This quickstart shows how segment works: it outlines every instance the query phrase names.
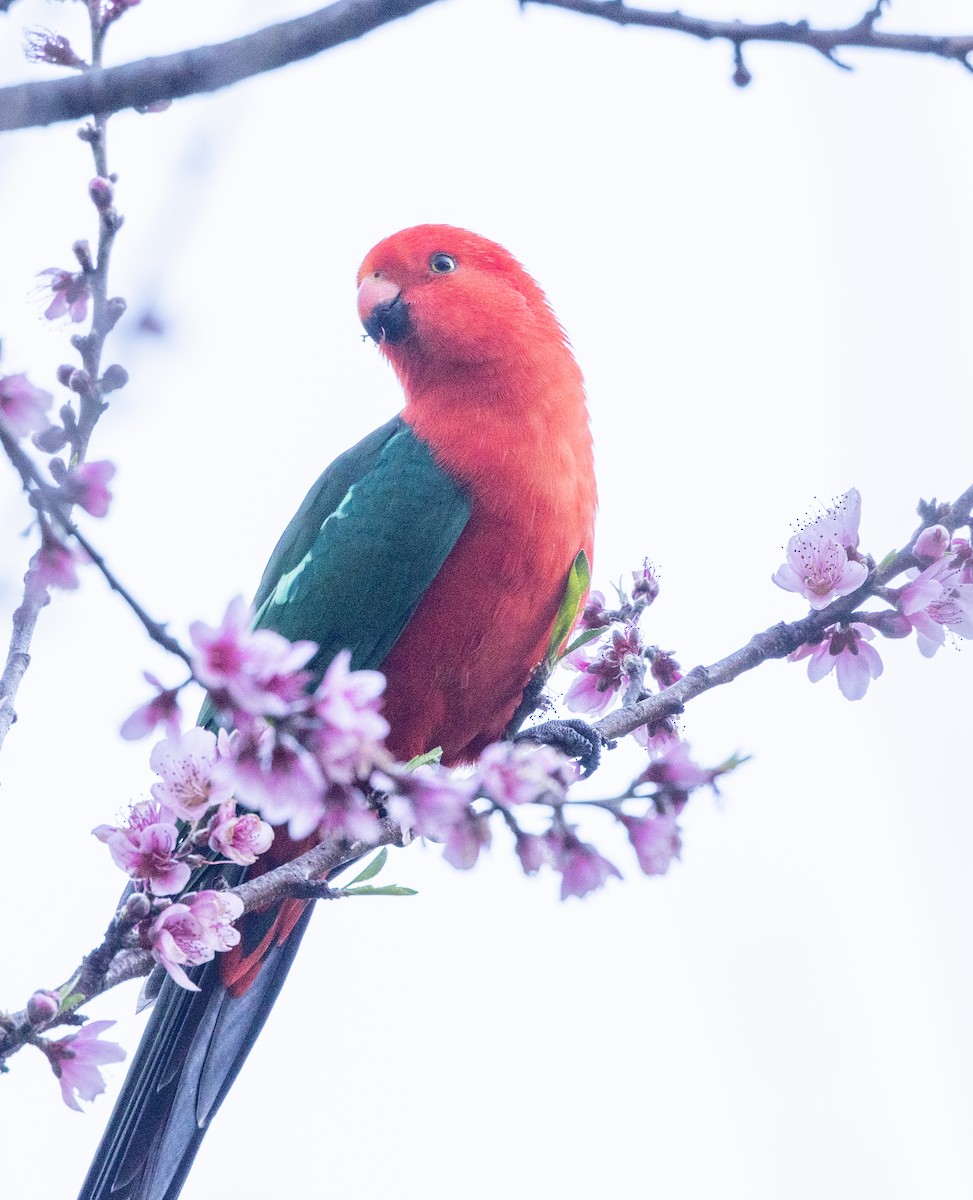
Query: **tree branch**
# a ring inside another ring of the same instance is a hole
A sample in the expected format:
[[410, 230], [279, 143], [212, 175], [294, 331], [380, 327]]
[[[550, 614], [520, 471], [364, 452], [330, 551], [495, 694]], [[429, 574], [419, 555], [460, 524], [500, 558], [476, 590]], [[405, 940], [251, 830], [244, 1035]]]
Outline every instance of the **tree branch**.
[[[330, 876], [371, 851], [385, 845], [403, 845], [405, 840], [402, 829], [387, 817], [380, 821], [376, 837], [367, 842], [332, 839], [321, 843], [297, 858], [261, 875], [249, 879], [231, 890], [243, 900], [245, 913], [291, 897], [311, 899], [333, 894], [323, 884]], [[58, 990], [63, 1000], [71, 996], [71, 1011], [126, 981], [148, 975], [156, 964], [150, 950], [137, 945], [136, 920], [127, 913], [124, 903], [108, 927], [101, 945], [88, 954]], [[37, 1035], [66, 1022], [60, 1013], [47, 1023], [31, 1023], [26, 1008], [0, 1018], [0, 1065]]]
[[81, 75], [50, 82], [29, 83], [0, 89], [0, 131], [45, 125], [212, 91], [317, 54], [357, 38], [381, 26], [417, 11], [434, 0], [341, 0], [314, 13], [226, 42], [106, 69], [90, 69]]
[[594, 724], [594, 728], [606, 742], [624, 736], [640, 726], [680, 714], [689, 700], [710, 689], [730, 682], [744, 672], [770, 659], [785, 657], [803, 645], [817, 643], [826, 627], [837, 622], [854, 620], [857, 609], [889, 581], [911, 567], [920, 566], [911, 549], [919, 534], [931, 524], [942, 523], [952, 533], [961, 526], [970, 523], [973, 506], [973, 489], [972, 485], [952, 505], [920, 504], [921, 523], [906, 546], [885, 563], [856, 591], [792, 624], [780, 623], [754, 635], [747, 644], [710, 666], [697, 665], [676, 683], [649, 697], [611, 712]]
[[[117, 593], [138, 619], [151, 639], [168, 652], [183, 660], [192, 672], [192, 662], [189, 655], [161, 622], [155, 621], [109, 568], [104, 558], [76, 526], [70, 515], [70, 507], [59, 499], [56, 491], [46, 484], [38, 468], [9, 431], [0, 416], [0, 445], [20, 475], [24, 489], [33, 505], [53, 518], [64, 534], [74, 539], [82, 548], [113, 591]], [[9, 694], [0, 685], [0, 721], [2, 721], [3, 706]], [[23, 607], [28, 614], [32, 611], [28, 588]], [[16, 660], [27, 657], [19, 672], [21, 678], [29, 661], [29, 654], [21, 654]], [[14, 634], [18, 633], [17, 618], [20, 608], [15, 615]], [[10, 655], [14, 653], [12, 639]], [[32, 622], [28, 634], [34, 629]]]
[[740, 49], [744, 43], [757, 41], [800, 45], [817, 51], [837, 66], [848, 68], [834, 56], [842, 48], [860, 48], [926, 54], [957, 61], [972, 72], [973, 35], [939, 35], [884, 32], [874, 28], [883, 6], [880, 0], [853, 25], [838, 29], [817, 29], [805, 20], [790, 23], [782, 21], [759, 24], [747, 24], [738, 20], [722, 21], [687, 16], [678, 11], [668, 12], [629, 7], [621, 0], [521, 0], [522, 5], [529, 3], [559, 8], [620, 24], [670, 30], [705, 40], [725, 39], [734, 46], [738, 70], [733, 80], [743, 87], [751, 77], [743, 65]]

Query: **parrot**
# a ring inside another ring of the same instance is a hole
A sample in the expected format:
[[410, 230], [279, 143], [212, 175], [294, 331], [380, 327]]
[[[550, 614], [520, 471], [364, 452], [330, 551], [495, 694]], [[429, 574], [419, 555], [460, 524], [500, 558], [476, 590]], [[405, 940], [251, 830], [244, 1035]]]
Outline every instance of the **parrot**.
[[[576, 558], [592, 559], [596, 494], [592, 440], [582, 375], [563, 329], [539, 286], [507, 249], [481, 236], [450, 225], [424, 224], [387, 236], [366, 255], [357, 276], [360, 322], [400, 381], [405, 400], [401, 412], [336, 459], [316, 481], [275, 548], [256, 591], [254, 625], [319, 646], [309, 666], [316, 681], [339, 651], [350, 650], [352, 669], [379, 669], [386, 678], [384, 705], [390, 752], [403, 763], [438, 746], [445, 766], [471, 763], [487, 745], [503, 737], [551, 642]], [[288, 899], [240, 918], [241, 943], [190, 973], [200, 990], [188, 991], [166, 977], [78, 1200], [177, 1200], [205, 1132], [240, 1070], [282, 986], [312, 912], [313, 901]], [[314, 843], [294, 843], [280, 829], [268, 855], [226, 881], [287, 861]]]

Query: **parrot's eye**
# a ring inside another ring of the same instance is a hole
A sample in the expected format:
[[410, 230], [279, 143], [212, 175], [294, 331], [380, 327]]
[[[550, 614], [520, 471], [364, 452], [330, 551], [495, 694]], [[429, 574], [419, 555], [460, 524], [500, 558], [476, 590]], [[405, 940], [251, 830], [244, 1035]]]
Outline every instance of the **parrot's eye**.
[[453, 272], [456, 268], [456, 261], [448, 254], [441, 252], [437, 252], [431, 256], [429, 263], [430, 269], [435, 273], [444, 274]]

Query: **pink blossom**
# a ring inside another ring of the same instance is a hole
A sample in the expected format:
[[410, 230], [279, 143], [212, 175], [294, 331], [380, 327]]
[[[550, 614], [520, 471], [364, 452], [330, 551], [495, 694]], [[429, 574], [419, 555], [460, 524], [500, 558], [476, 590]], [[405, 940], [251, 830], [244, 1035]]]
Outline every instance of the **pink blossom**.
[[152, 785], [151, 792], [158, 803], [167, 807], [179, 817], [192, 822], [198, 821], [210, 807], [221, 804], [233, 795], [233, 783], [214, 774], [217, 763], [228, 755], [228, 735], [222, 730], [220, 740], [212, 731], [196, 726], [179, 736], [158, 742], [150, 754], [150, 765], [161, 781]]
[[73, 1110], [82, 1111], [79, 1099], [90, 1101], [106, 1090], [99, 1067], [108, 1063], [122, 1061], [126, 1053], [117, 1043], [99, 1041], [99, 1035], [116, 1023], [110, 1020], [88, 1022], [79, 1031], [58, 1040], [41, 1042], [41, 1046], [47, 1056], [53, 1071], [59, 1080], [64, 1101]]
[[646, 559], [641, 570], [632, 572], [633, 583], [632, 590], [632, 598], [636, 601], [642, 600], [642, 608], [650, 606], [658, 596], [660, 589], [659, 581], [654, 566]]
[[611, 704], [618, 692], [634, 678], [639, 678], [644, 669], [643, 644], [636, 622], [624, 626], [615, 625], [609, 634], [565, 657], [564, 664], [580, 673], [565, 693], [565, 703], [570, 710], [596, 714], [602, 712]]
[[963, 638], [973, 638], [973, 583], [966, 582], [969, 563], [961, 555], [938, 558], [900, 589], [896, 598], [896, 608], [906, 616], [916, 631], [919, 650], [926, 657], [932, 657], [945, 641], [946, 629]]
[[871, 680], [882, 675], [883, 667], [879, 654], [869, 643], [875, 637], [873, 632], [867, 625], [855, 622], [831, 627], [824, 632], [822, 641], [816, 645], [803, 645], [787, 657], [789, 661], [797, 661], [808, 656], [808, 675], [812, 682], [818, 682], [834, 669], [840, 691], [848, 700], [858, 700], [864, 696]]
[[546, 838], [536, 835], [519, 831], [516, 840], [516, 852], [525, 874], [532, 875], [537, 873], [542, 865], [550, 862], [550, 849]]
[[578, 772], [575, 764], [549, 745], [534, 746], [526, 742], [498, 742], [486, 747], [480, 755], [477, 774], [481, 791], [494, 802], [502, 806], [532, 803], [542, 799], [563, 800], [568, 786], [576, 780]]
[[243, 902], [233, 893], [203, 891], [190, 899], [189, 903], [176, 903], [165, 907], [149, 928], [148, 937], [152, 954], [178, 985], [189, 990], [198, 991], [198, 986], [190, 980], [183, 967], [209, 962], [218, 951], [224, 951], [239, 941], [239, 933], [232, 924], [243, 912]]
[[179, 737], [181, 717], [178, 701], [179, 688], [166, 689], [156, 677], [148, 672], [144, 672], [144, 677], [149, 684], [157, 689], [157, 694], [129, 715], [120, 727], [120, 735], [127, 740], [137, 740], [153, 732], [161, 723], [170, 739]]
[[79, 323], [85, 319], [90, 291], [89, 280], [84, 272], [72, 273], [62, 269], [50, 268], [40, 272], [41, 276], [50, 276], [47, 286], [52, 294], [52, 299], [44, 314], [47, 319], [55, 320], [67, 314], [72, 322]]
[[426, 764], [410, 772], [401, 771], [393, 778], [378, 772], [374, 773], [370, 781], [374, 787], [389, 794], [386, 804], [389, 814], [402, 828], [435, 841], [445, 841], [454, 827], [465, 820], [477, 788], [476, 777], [462, 776], [434, 764]]
[[837, 541], [848, 550], [856, 550], [859, 543], [859, 531], [861, 508], [861, 497], [857, 489], [853, 488], [833, 501], [832, 506], [806, 522], [803, 527], [803, 531], [817, 535], [822, 534]]
[[236, 894], [226, 891], [202, 890], [189, 899], [188, 903], [193, 916], [199, 921], [205, 939], [215, 952], [222, 952], [237, 944], [241, 938], [239, 932], [234, 926], [234, 922], [243, 914], [244, 908], [243, 901]]
[[323, 811], [317, 830], [318, 838], [323, 839], [341, 837], [352, 841], [377, 842], [379, 831], [379, 818], [361, 787], [344, 784], [332, 784], [325, 793]]
[[916, 574], [907, 584], [900, 588], [895, 596], [896, 609], [909, 618], [942, 598], [945, 589], [941, 579], [944, 567], [943, 561], [936, 561], [920, 573]]
[[582, 897], [603, 886], [610, 876], [621, 878], [621, 874], [611, 862], [602, 856], [589, 844], [581, 842], [570, 829], [553, 829], [546, 835], [554, 867], [562, 876], [560, 896], [562, 900], [572, 895]]
[[42, 532], [42, 544], [33, 561], [33, 569], [30, 579], [31, 593], [36, 594], [50, 587], [58, 587], [64, 589], [72, 589], [80, 586], [75, 564], [88, 561], [85, 554], [64, 544], [44, 525]]
[[97, 838], [107, 845], [115, 863], [133, 879], [146, 882], [153, 893], [162, 896], [176, 894], [187, 885], [191, 872], [189, 866], [174, 856], [178, 841], [178, 829], [170, 820], [171, 814], [157, 804], [145, 801], [137, 804], [131, 809], [127, 825], [121, 827], [99, 826], [92, 831]]
[[476, 864], [480, 851], [490, 846], [491, 836], [487, 815], [475, 814], [467, 808], [459, 819], [447, 832], [443, 854], [444, 859], [455, 868], [463, 870], [471, 869]]
[[641, 870], [648, 875], [662, 875], [666, 873], [672, 861], [679, 858], [681, 849], [681, 837], [674, 813], [662, 813], [651, 817], [639, 818], [625, 816], [621, 818], [636, 854]]
[[857, 489], [852, 489], [836, 501], [833, 507], [812, 521], [789, 540], [786, 551], [787, 560], [771, 578], [782, 589], [802, 594], [813, 610], [820, 610], [836, 599], [854, 592], [867, 578], [867, 567], [857, 557], [861, 500]]
[[799, 593], [807, 599], [812, 609], [819, 611], [838, 598], [849, 594], [861, 586], [867, 576], [866, 564], [848, 558], [846, 549], [836, 538], [820, 533], [806, 531], [789, 539], [786, 553], [787, 560], [772, 577], [773, 582], [785, 590]]
[[302, 840], [313, 832], [324, 816], [324, 797], [326, 782], [314, 757], [290, 735], [266, 726], [260, 733], [254, 732], [234, 738], [230, 747], [230, 756], [215, 766], [215, 776], [248, 807], [257, 811], [272, 825], [287, 824], [290, 836], [295, 840]]
[[254, 813], [238, 813], [234, 802], [229, 799], [222, 803], [210, 823], [208, 844], [213, 851], [228, 860], [243, 865], [250, 865], [269, 848], [274, 838], [274, 832], [271, 826], [262, 820]]
[[62, 491], [69, 502], [78, 504], [94, 517], [102, 517], [107, 514], [111, 498], [107, 485], [116, 472], [115, 465], [108, 461], [97, 461], [81, 463], [69, 469], [61, 485]]
[[241, 597], [236, 597], [228, 606], [221, 625], [213, 628], [200, 621], [194, 622], [188, 630], [196, 650], [192, 657], [194, 674], [206, 688], [226, 693], [231, 703], [249, 714], [282, 716], [288, 713], [303, 696], [308, 676], [302, 669], [318, 649], [315, 643], [306, 641], [292, 643], [273, 630], [252, 630], [253, 611]]
[[661, 689], [671, 686], [683, 678], [681, 668], [672, 651], [663, 651], [656, 647], [652, 647], [646, 652], [650, 662], [650, 672], [653, 678]]
[[665, 717], [649, 724], [640, 726], [633, 730], [631, 735], [636, 742], [648, 751], [650, 758], [662, 757], [670, 747], [681, 741], [675, 719], [671, 717]]
[[684, 803], [688, 792], [697, 787], [712, 783], [715, 775], [713, 770], [700, 767], [693, 761], [689, 744], [680, 739], [669, 745], [642, 773], [636, 782], [653, 782], [659, 790], [670, 793], [674, 802]]
[[22, 437], [34, 431], [46, 429], [50, 423], [46, 414], [52, 400], [52, 394], [30, 384], [25, 373], [0, 377], [0, 412], [13, 436]]
[[917, 557], [936, 559], [943, 557], [950, 546], [950, 532], [943, 526], [938, 524], [925, 528], [914, 543], [913, 552]]
[[150, 927], [147, 935], [152, 955], [164, 968], [178, 985], [189, 990], [198, 991], [199, 987], [190, 980], [183, 967], [204, 962], [214, 957], [214, 950], [207, 943], [200, 924], [186, 904], [176, 903], [164, 908]]
[[606, 602], [604, 593], [599, 590], [592, 590], [588, 596], [579, 623], [581, 629], [599, 629], [610, 624], [610, 618], [606, 610]]
[[384, 675], [370, 670], [354, 671], [350, 670], [351, 654], [346, 650], [337, 654], [328, 667], [313, 696], [313, 712], [321, 723], [311, 739], [311, 747], [326, 778], [332, 783], [349, 784], [358, 778], [366, 777], [372, 768], [383, 756], [382, 744], [389, 731], [388, 723], [379, 711], [385, 686]]
[[951, 543], [952, 565], [959, 573], [958, 578], [959, 583], [968, 584], [973, 583], [973, 549], [969, 540], [956, 537]]

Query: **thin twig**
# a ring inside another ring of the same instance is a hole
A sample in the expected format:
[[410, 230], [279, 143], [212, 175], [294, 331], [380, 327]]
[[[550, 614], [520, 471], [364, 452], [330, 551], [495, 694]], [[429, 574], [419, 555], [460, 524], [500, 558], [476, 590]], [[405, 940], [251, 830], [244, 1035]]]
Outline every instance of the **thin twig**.
[[[37, 467], [5, 426], [0, 416], [0, 445], [20, 474], [24, 488], [34, 505], [48, 514], [66, 534], [80, 545], [111, 588], [118, 594], [139, 620], [152, 640], [168, 652], [180, 658], [192, 669], [192, 663], [188, 653], [166, 630], [165, 625], [152, 618], [108, 566], [103, 556], [77, 527], [71, 518], [69, 506], [59, 499], [56, 490], [47, 485]], [[0, 683], [0, 699], [7, 696]], [[0, 721], [3, 712], [0, 708]]]
[[[742, 63], [740, 48], [747, 42], [767, 42], [804, 46], [820, 53], [835, 65], [847, 69], [847, 65], [836, 58], [836, 52], [848, 47], [930, 55], [958, 62], [972, 72], [973, 34], [949, 35], [885, 32], [874, 28], [882, 6], [877, 3], [856, 22], [848, 27], [832, 29], [815, 28], [806, 19], [791, 23], [783, 21], [751, 24], [736, 20], [714, 20], [689, 16], [677, 11], [668, 12], [631, 7], [619, 0], [521, 0], [522, 5], [527, 3], [565, 9], [586, 16], [598, 18], [622, 25], [634, 25], [677, 32], [705, 40], [724, 39], [734, 46], [738, 72]], [[745, 68], [736, 82], [744, 86], [750, 80]]]

